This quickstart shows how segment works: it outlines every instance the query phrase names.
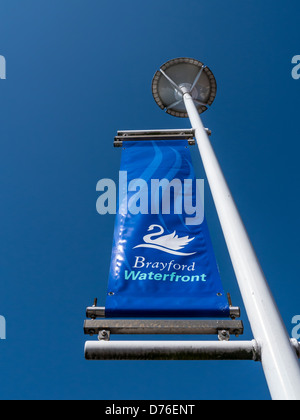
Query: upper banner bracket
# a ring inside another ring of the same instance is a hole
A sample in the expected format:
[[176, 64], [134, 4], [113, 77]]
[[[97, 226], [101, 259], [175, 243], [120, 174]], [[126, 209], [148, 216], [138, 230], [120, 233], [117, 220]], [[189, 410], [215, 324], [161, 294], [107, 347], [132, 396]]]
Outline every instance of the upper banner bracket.
[[[187, 140], [189, 143], [189, 145], [195, 145], [195, 129], [169, 129], [165, 130], [161, 129], [159, 130], [136, 130], [122, 131], [118, 131], [117, 135], [114, 139], [114, 147], [122, 147], [124, 141], [133, 141], [166, 140]], [[208, 135], [211, 135], [211, 130], [206, 129]]]

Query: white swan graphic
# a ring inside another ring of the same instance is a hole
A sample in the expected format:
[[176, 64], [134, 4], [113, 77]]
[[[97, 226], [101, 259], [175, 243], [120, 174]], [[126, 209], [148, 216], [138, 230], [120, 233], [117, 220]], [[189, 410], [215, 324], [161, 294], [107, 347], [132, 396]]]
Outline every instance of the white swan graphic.
[[179, 251], [187, 246], [191, 242], [196, 238], [189, 238], [188, 236], [180, 238], [176, 235], [176, 231], [168, 235], [164, 235], [165, 232], [162, 226], [158, 225], [151, 225], [148, 230], [149, 232], [154, 230], [155, 228], [159, 228], [159, 232], [146, 235], [143, 239], [145, 243], [137, 246], [132, 249], [141, 248], [150, 248], [157, 249], [170, 254], [184, 256], [189, 256], [197, 253], [184, 253]]

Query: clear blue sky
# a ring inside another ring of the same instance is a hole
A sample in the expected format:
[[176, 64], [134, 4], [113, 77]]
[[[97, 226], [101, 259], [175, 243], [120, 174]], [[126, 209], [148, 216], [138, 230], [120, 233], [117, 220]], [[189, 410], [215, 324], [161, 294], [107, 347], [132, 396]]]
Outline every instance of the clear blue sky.
[[[110, 261], [114, 218], [96, 214], [96, 183], [103, 177], [117, 180], [121, 154], [111, 146], [118, 129], [173, 128], [189, 127], [188, 120], [179, 120], [163, 113], [154, 102], [151, 92], [152, 77], [159, 66], [169, 59], [184, 56], [200, 59], [213, 70], [218, 82], [218, 96], [212, 108], [203, 118], [206, 126], [213, 130], [212, 141], [288, 329], [292, 331], [291, 317], [300, 314], [299, 251], [299, 180], [299, 104], [300, 82], [291, 79], [292, 57], [299, 53], [299, 1], [251, 1], [153, 0], [148, 2], [115, 0], [2, 0], [0, 19], [0, 54], [7, 59], [7, 80], [0, 80], [0, 157], [1, 177], [0, 312], [7, 320], [7, 341], [0, 341], [0, 399], [270, 399], [260, 363], [246, 362], [88, 362], [83, 359], [85, 308], [97, 297], [104, 305]], [[207, 190], [206, 211], [225, 289], [231, 293], [235, 305], [243, 306], [211, 198]], [[197, 150], [192, 149], [198, 177], [203, 175]], [[244, 309], [245, 339], [253, 339]]]

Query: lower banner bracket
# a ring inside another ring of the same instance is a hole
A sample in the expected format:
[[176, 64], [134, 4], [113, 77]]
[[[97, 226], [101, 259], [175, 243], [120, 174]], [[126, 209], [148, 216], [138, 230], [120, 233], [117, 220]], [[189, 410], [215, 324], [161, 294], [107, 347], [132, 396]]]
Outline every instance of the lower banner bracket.
[[244, 326], [242, 321], [236, 320], [161, 320], [150, 320], [146, 319], [136, 320], [125, 319], [125, 320], [106, 319], [100, 320], [92, 319], [84, 321], [84, 333], [87, 335], [98, 335], [100, 340], [109, 340], [111, 335], [198, 335], [217, 335], [220, 341], [228, 341], [231, 335], [239, 336], [244, 334]]

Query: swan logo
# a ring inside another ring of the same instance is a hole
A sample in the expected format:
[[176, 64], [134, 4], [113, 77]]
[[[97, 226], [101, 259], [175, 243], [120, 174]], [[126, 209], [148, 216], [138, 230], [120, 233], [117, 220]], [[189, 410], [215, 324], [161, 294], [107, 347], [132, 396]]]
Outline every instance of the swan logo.
[[180, 251], [190, 244], [195, 238], [189, 238], [188, 236], [179, 238], [175, 230], [172, 234], [164, 235], [165, 232], [162, 226], [158, 225], [151, 225], [148, 230], [148, 232], [152, 232], [156, 229], [160, 230], [158, 232], [154, 233], [144, 236], [144, 244], [140, 244], [132, 249], [143, 248], [149, 248], [156, 249], [169, 254], [180, 256], [188, 256], [195, 255], [197, 252], [191, 253], [185, 253]]

